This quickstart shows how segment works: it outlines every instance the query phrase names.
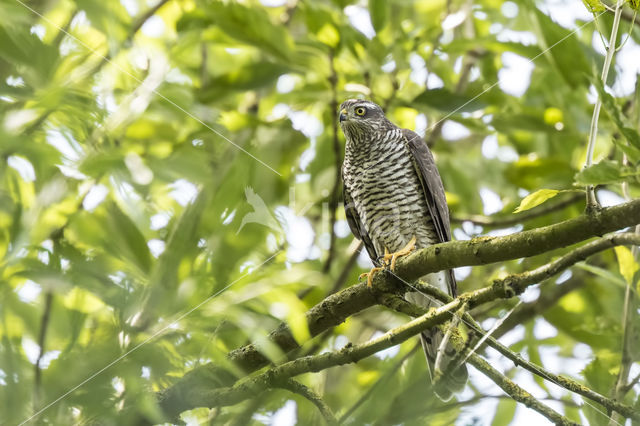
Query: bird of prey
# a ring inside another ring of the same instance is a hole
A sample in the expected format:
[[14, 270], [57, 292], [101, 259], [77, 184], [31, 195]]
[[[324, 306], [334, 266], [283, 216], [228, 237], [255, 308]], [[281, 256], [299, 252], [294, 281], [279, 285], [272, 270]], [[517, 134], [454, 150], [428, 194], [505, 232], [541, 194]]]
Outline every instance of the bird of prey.
[[[422, 248], [451, 239], [449, 216], [443, 185], [432, 155], [423, 139], [411, 130], [399, 128], [387, 119], [381, 107], [371, 101], [352, 99], [346, 101], [340, 106], [339, 120], [346, 139], [345, 156], [342, 169], [345, 213], [351, 230], [355, 237], [362, 240], [375, 267], [367, 274], [370, 287], [372, 273], [386, 265], [394, 269], [396, 257], [407, 254], [415, 248]], [[447, 371], [453, 355], [450, 347], [441, 356], [440, 366], [448, 373], [439, 379], [434, 391], [441, 400], [449, 400], [454, 393], [463, 389], [469, 376], [465, 365]], [[424, 331], [420, 336], [432, 379], [439, 346], [444, 336], [439, 328]], [[452, 270], [448, 270], [426, 275], [423, 280], [455, 297], [456, 293], [456, 283]], [[436, 305], [435, 301], [418, 292], [409, 292], [405, 296], [409, 301], [425, 307]]]

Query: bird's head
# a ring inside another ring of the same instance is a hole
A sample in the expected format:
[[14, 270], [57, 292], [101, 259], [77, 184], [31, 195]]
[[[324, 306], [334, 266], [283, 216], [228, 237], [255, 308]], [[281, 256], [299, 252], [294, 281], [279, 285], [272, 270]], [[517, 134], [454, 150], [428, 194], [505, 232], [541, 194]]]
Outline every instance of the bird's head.
[[368, 135], [393, 126], [385, 116], [381, 107], [371, 101], [355, 99], [349, 99], [342, 103], [340, 107], [339, 116], [340, 125], [348, 140], [353, 139], [359, 139]]

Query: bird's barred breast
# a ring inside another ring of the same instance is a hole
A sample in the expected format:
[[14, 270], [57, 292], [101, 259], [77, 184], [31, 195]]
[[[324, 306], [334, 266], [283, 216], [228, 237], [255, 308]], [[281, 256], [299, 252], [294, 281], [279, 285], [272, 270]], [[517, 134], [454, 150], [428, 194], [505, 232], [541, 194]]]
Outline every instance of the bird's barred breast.
[[383, 253], [385, 247], [392, 252], [403, 248], [415, 235], [419, 249], [438, 242], [428, 210], [421, 185], [411, 160], [411, 156], [403, 145], [396, 145], [376, 152], [371, 151], [357, 155], [347, 152], [344, 166], [345, 184], [354, 202], [354, 206], [379, 255]]

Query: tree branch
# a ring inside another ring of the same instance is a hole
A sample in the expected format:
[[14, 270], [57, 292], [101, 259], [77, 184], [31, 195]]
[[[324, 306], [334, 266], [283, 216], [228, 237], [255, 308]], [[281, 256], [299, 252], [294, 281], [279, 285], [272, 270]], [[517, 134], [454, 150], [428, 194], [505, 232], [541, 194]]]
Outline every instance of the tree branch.
[[[610, 399], [571, 379], [554, 374], [535, 364], [526, 360], [492, 337], [488, 337], [485, 343], [513, 362], [515, 366], [520, 366], [533, 373], [557, 385], [600, 404], [608, 409], [617, 411], [627, 417], [640, 420], [640, 413], [632, 407], [622, 404], [615, 400]], [[454, 300], [447, 294], [432, 286], [418, 282], [411, 284], [411, 287], [444, 303], [449, 303]], [[424, 314], [426, 309], [406, 301], [401, 304], [394, 300], [393, 306], [394, 310], [413, 316]], [[476, 333], [482, 335], [487, 334], [469, 313], [465, 313], [461, 319]], [[640, 236], [633, 234], [617, 234], [624, 237], [615, 242], [625, 244], [634, 244], [640, 242]], [[605, 239], [595, 242], [604, 250], [611, 247], [610, 242]]]
[[[570, 245], [589, 238], [640, 223], [640, 199], [623, 204], [607, 208], [553, 225], [501, 237], [487, 238], [476, 238], [469, 241], [455, 241], [436, 245], [419, 251], [398, 261], [396, 272], [403, 279], [411, 281], [429, 273], [459, 266], [483, 264], [531, 256]], [[374, 278], [374, 289], [368, 289], [365, 283], [355, 285], [330, 296], [309, 310], [306, 315], [311, 336], [342, 323], [349, 316], [377, 303], [379, 297], [384, 294], [404, 292], [385, 273], [377, 273]], [[232, 375], [220, 367], [210, 363], [193, 369], [169, 388], [162, 392], [160, 403], [167, 414], [174, 415], [197, 405], [198, 401], [205, 402], [201, 396], [213, 387], [227, 386], [235, 380]], [[509, 288], [510, 296], [525, 289], [522, 285], [516, 288], [505, 282], [497, 281], [491, 287], [461, 296], [450, 308], [455, 310], [463, 299], [469, 300], [471, 307], [495, 299]], [[251, 344], [230, 352], [229, 359], [246, 372], [254, 371], [268, 364], [268, 360], [259, 351], [255, 345]], [[286, 353], [300, 346], [291, 335], [287, 326], [283, 324], [267, 337]], [[535, 274], [527, 273], [528, 280], [539, 279]], [[543, 270], [540, 279], [548, 276]], [[448, 311], [445, 317], [452, 315]]]
[[542, 291], [538, 299], [529, 303], [525, 303], [516, 308], [512, 314], [495, 330], [493, 334], [494, 338], [498, 339], [512, 329], [518, 324], [521, 324], [534, 317], [541, 314], [554, 305], [563, 297], [569, 293], [585, 285], [585, 281], [578, 279], [573, 279], [561, 285], [556, 285], [552, 283], [547, 288], [541, 287]]
[[[502, 286], [492, 286], [472, 293], [468, 296], [461, 296], [466, 302], [457, 299], [446, 305], [430, 311], [424, 315], [392, 330], [377, 338], [356, 346], [348, 345], [338, 351], [325, 353], [320, 355], [300, 358], [272, 368], [261, 374], [241, 380], [232, 387], [199, 391], [196, 400], [189, 401], [196, 406], [226, 406], [235, 404], [260, 393], [269, 388], [280, 387], [282, 382], [300, 374], [319, 371], [332, 367], [356, 362], [382, 350], [400, 343], [429, 328], [442, 323], [450, 318], [453, 311], [460, 308], [464, 303], [482, 299], [485, 292], [489, 291], [497, 297], [507, 297], [513, 294]], [[574, 423], [538, 401], [534, 397], [498, 372], [477, 355], [471, 355], [468, 362], [488, 376], [514, 399], [537, 411], [557, 424], [569, 425]]]

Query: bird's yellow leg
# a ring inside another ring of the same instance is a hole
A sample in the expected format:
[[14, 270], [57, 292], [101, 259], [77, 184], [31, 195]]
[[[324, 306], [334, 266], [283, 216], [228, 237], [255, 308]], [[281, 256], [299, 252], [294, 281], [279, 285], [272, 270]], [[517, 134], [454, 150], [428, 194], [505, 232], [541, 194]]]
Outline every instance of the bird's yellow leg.
[[398, 251], [393, 253], [389, 253], [386, 249], [383, 259], [386, 265], [390, 261], [390, 268], [392, 272], [395, 268], [395, 265], [398, 258], [402, 256], [405, 256], [409, 254], [415, 249], [416, 243], [416, 238], [414, 235], [411, 240], [407, 244], [407, 245]]

